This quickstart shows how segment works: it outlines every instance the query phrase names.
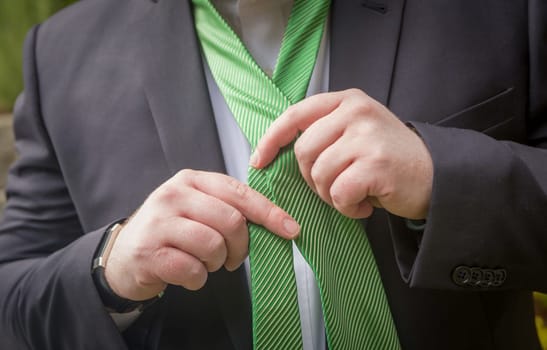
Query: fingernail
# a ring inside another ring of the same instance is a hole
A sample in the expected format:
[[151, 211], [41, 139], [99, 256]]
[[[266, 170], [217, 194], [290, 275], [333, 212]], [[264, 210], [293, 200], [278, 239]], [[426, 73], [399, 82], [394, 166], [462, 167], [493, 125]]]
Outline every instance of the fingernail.
[[300, 227], [297, 222], [291, 219], [284, 219], [283, 224], [286, 231], [286, 232], [290, 234], [291, 238], [295, 238], [299, 233], [300, 229]]
[[259, 155], [258, 150], [255, 150], [252, 154], [249, 161], [250, 166], [255, 167], [257, 167], [259, 159]]

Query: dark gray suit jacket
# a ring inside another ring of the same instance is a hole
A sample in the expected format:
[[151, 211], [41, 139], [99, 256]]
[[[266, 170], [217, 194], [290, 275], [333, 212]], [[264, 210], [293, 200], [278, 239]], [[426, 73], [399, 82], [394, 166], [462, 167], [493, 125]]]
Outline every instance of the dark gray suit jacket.
[[[19, 157], [8, 178], [8, 206], [0, 226], [0, 340], [2, 349], [123, 349], [127, 345], [133, 349], [249, 349], [251, 336], [249, 297], [243, 273], [213, 272], [205, 288], [196, 293], [173, 287], [121, 336], [97, 295], [90, 274], [92, 256], [107, 224], [131, 214], [154, 188], [182, 168], [225, 171], [187, 0], [84, 0], [31, 31], [25, 45], [25, 91], [15, 110], [15, 127]], [[388, 106], [403, 120], [412, 122], [430, 149], [434, 163], [434, 181], [431, 208], [425, 230], [410, 230], [404, 220], [377, 210], [366, 226], [377, 260], [403, 349], [539, 349], [534, 329], [530, 290], [547, 290], [547, 152], [540, 148], [547, 146], [547, 3], [543, 0], [437, 0], [334, 0], [331, 21], [331, 90], [358, 87]]]

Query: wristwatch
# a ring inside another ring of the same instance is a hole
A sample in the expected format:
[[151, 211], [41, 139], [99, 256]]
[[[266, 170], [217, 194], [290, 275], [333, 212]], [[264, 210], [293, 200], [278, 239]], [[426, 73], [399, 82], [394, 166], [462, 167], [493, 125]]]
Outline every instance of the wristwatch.
[[112, 289], [108, 283], [105, 276], [105, 269], [107, 261], [117, 237], [123, 227], [124, 220], [120, 220], [109, 227], [106, 231], [98, 247], [93, 260], [92, 269], [91, 273], [96, 287], [103, 303], [108, 312], [115, 313], [126, 313], [134, 311], [138, 309], [142, 311], [160, 298], [163, 293], [149, 299], [141, 301], [136, 301], [124, 298], [116, 294]]

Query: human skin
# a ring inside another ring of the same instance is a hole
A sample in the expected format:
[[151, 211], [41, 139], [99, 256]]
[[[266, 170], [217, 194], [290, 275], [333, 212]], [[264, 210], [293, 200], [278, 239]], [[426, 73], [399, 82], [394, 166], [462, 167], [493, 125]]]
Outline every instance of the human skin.
[[[352, 89], [312, 96], [292, 106], [274, 122], [259, 142], [250, 160], [252, 166], [262, 168], [271, 163], [281, 148], [290, 143], [298, 136], [294, 149], [301, 173], [309, 186], [326, 202], [348, 217], [363, 218], [370, 216], [374, 207], [381, 207], [394, 214], [411, 219], [425, 219], [429, 206], [433, 176], [433, 166], [429, 152], [420, 137], [384, 106], [359, 90]], [[206, 283], [207, 274], [224, 266], [229, 270], [235, 270], [247, 258], [249, 238], [247, 220], [262, 225], [284, 239], [295, 239], [299, 232], [299, 226], [287, 213], [248, 186], [226, 175], [201, 171], [183, 170], [156, 189], [128, 221], [118, 236], [106, 266], [106, 280], [117, 294], [130, 300], [145, 300], [158, 294], [169, 284], [179, 285], [191, 290], [198, 290]]]
[[261, 194], [235, 179], [222, 174], [190, 170], [183, 170], [157, 188], [127, 222], [118, 236], [106, 265], [105, 276], [110, 286], [118, 295], [131, 300], [145, 300], [157, 295], [166, 288], [167, 284], [179, 285], [191, 290], [200, 289], [205, 283], [209, 272], [215, 271], [224, 266], [229, 270], [236, 270], [247, 256], [249, 236], [247, 226], [247, 220], [264, 226], [274, 233], [285, 239], [295, 239], [299, 232], [299, 225], [284, 211], [275, 205]]
[[422, 219], [426, 217], [430, 201], [433, 178], [433, 166], [430, 153], [420, 137], [384, 106], [360, 90], [352, 89], [344, 91], [320, 94], [308, 98], [288, 108], [270, 127], [259, 142], [251, 158], [251, 165], [258, 169], [269, 165], [282, 147], [288, 145], [300, 134], [294, 148], [300, 171], [308, 185], [326, 202], [348, 217], [363, 218], [370, 216], [374, 207], [382, 207], [393, 214], [410, 219]]

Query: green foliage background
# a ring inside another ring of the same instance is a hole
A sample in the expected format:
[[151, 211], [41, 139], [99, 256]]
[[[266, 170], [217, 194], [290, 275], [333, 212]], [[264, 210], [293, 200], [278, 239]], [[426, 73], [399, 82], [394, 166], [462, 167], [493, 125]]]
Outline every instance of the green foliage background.
[[28, 30], [35, 24], [39, 23], [58, 10], [75, 1], [67, 0], [0, 0], [0, 113], [10, 111], [17, 95], [22, 91], [22, 48], [25, 35]]
[[[11, 111], [14, 101], [23, 88], [22, 77], [22, 48], [25, 35], [32, 26], [44, 20], [52, 14], [76, 0], [0, 0], [0, 113]], [[543, 348], [547, 350], [547, 295], [536, 293], [536, 321], [538, 332]]]
[[535, 296], [536, 320], [536, 324], [540, 341], [542, 345], [543, 349], [547, 349], [547, 294], [536, 293]]

